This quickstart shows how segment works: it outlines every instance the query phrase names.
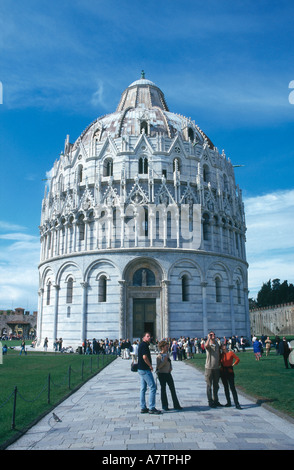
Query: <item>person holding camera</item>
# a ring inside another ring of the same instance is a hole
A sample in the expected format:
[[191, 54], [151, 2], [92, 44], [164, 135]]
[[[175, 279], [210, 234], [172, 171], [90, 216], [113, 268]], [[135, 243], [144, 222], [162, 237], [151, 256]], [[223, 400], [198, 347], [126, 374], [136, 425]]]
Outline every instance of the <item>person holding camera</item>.
[[205, 343], [206, 356], [205, 371], [205, 379], [207, 387], [207, 393], [208, 403], [211, 408], [215, 408], [218, 406], [223, 406], [219, 403], [218, 396], [220, 373], [220, 348], [218, 343], [215, 338], [215, 333], [211, 330]]

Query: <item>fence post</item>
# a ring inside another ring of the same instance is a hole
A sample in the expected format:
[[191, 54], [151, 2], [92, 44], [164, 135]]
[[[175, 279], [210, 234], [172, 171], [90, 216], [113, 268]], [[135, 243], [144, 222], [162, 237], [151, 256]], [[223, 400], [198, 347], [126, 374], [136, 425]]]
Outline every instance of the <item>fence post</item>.
[[15, 386], [14, 391], [14, 399], [13, 408], [12, 425], [11, 427], [14, 431], [15, 427], [15, 422], [16, 406], [17, 389], [17, 386]]
[[48, 375], [48, 392], [47, 403], [50, 404], [50, 372]]

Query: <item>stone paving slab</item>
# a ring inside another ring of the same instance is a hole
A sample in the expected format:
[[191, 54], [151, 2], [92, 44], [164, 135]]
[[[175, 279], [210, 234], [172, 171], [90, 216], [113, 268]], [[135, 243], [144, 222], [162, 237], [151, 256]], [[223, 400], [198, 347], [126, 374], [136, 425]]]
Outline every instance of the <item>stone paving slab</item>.
[[[138, 374], [130, 371], [130, 361], [118, 358], [89, 381], [75, 393], [53, 410], [62, 421], [57, 423], [50, 412], [6, 450], [96, 450], [111, 451], [124, 450], [135, 451], [232, 450], [294, 450], [294, 423], [281, 417], [239, 393], [239, 399], [243, 410], [238, 410], [234, 407], [211, 409], [207, 404], [205, 383], [203, 373], [191, 366], [188, 361], [173, 362], [173, 375], [179, 400], [184, 410], [178, 412], [173, 410], [157, 415], [140, 414], [139, 398], [140, 380]], [[221, 385], [219, 396], [221, 403], [225, 403], [224, 391]], [[161, 409], [159, 385], [156, 406]]]

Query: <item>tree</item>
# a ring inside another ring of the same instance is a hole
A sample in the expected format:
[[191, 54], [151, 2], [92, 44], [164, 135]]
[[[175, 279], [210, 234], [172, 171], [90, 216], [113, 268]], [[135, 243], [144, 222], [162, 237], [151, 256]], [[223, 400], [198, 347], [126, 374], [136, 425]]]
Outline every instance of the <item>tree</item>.
[[279, 278], [277, 278], [272, 281], [270, 279], [267, 283], [263, 283], [263, 284], [260, 290], [257, 295], [257, 307], [263, 307], [280, 304], [291, 302], [294, 302], [294, 288], [293, 284], [288, 284], [288, 281], [286, 280], [281, 283]]
[[268, 306], [272, 304], [272, 292], [271, 281], [270, 279], [267, 283], [263, 283], [263, 284], [260, 290], [257, 295], [257, 303], [259, 307]]

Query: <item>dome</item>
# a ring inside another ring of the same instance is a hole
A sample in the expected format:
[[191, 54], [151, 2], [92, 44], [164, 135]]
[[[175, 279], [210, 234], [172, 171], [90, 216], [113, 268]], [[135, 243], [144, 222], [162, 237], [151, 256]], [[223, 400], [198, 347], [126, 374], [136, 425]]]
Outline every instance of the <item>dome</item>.
[[99, 118], [90, 125], [82, 135], [81, 138], [87, 140], [87, 133], [90, 140], [96, 132], [99, 141], [106, 140], [108, 136], [115, 138], [130, 135], [139, 135], [143, 132], [151, 137], [155, 137], [159, 135], [173, 139], [179, 134], [184, 141], [189, 141], [195, 144], [199, 142], [203, 144], [206, 141], [209, 147], [213, 149], [214, 145], [208, 137], [199, 127], [196, 123], [189, 118], [170, 112], [166, 102], [164, 94], [158, 86], [153, 82], [145, 78], [145, 74], [141, 73], [144, 77], [131, 83], [124, 91], [115, 112]]

